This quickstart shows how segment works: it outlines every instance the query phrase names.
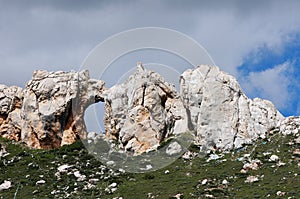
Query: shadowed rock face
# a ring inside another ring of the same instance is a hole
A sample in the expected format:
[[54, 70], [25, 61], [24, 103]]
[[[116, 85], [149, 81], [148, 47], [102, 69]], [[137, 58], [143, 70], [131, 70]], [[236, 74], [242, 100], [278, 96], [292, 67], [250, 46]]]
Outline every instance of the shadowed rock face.
[[20, 113], [21, 106], [23, 98], [23, 93], [22, 88], [14, 86], [9, 87], [4, 85], [0, 85], [0, 135], [5, 138], [12, 140], [19, 141], [21, 136], [21, 125], [22, 125]]
[[[8, 110], [5, 112], [10, 112], [9, 115], [17, 115], [20, 117], [12, 120], [19, 124], [18, 139], [14, 140], [20, 140], [29, 146], [35, 148], [56, 148], [66, 144], [70, 144], [82, 137], [83, 139], [86, 135], [86, 128], [84, 122], [84, 111], [89, 105], [102, 100], [101, 95], [104, 89], [104, 82], [100, 80], [91, 80], [87, 71], [78, 72], [57, 72], [35, 71], [32, 79], [27, 84], [25, 89], [22, 93], [23, 102], [18, 104], [17, 112]], [[11, 97], [6, 99], [19, 99], [16, 92], [11, 94], [16, 98]], [[11, 131], [7, 131], [5, 137], [12, 135]], [[17, 102], [17, 100], [11, 100], [11, 106], [15, 106], [13, 102]], [[1, 108], [5, 108], [2, 103]]]
[[157, 73], [143, 69], [143, 67], [138, 67], [137, 71], [132, 75], [131, 75], [127, 81], [122, 84], [114, 86], [106, 91], [104, 92], [105, 104], [105, 127], [107, 138], [118, 140], [121, 148], [137, 153], [141, 153], [151, 149], [155, 149], [164, 139], [172, 134], [186, 132], [188, 129], [188, 123], [186, 110], [181, 101], [180, 97], [174, 87], [168, 83]]
[[244, 95], [239, 84], [235, 78], [219, 70], [219, 67], [202, 65], [194, 69], [189, 69], [182, 74], [180, 81], [181, 96], [186, 108], [189, 109], [191, 121], [196, 131], [197, 140], [200, 144], [209, 148], [230, 149], [240, 147], [244, 143], [249, 143], [259, 137], [264, 137], [266, 133], [280, 121], [284, 118], [276, 109], [274, 105], [269, 101], [256, 98], [252, 101]]

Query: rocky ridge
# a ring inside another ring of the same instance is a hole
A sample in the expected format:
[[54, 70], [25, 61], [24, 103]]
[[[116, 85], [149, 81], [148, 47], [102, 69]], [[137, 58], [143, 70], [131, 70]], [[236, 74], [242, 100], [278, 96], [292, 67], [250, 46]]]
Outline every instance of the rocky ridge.
[[171, 136], [186, 132], [192, 132], [196, 143], [205, 149], [224, 150], [241, 147], [243, 144], [250, 143], [260, 137], [264, 138], [271, 129], [284, 127], [283, 131], [288, 131], [294, 134], [299, 131], [299, 126], [289, 127], [293, 120], [297, 123], [297, 118], [284, 118], [271, 102], [257, 98], [252, 100], [248, 98], [243, 93], [236, 79], [214, 66], [201, 65], [196, 68], [187, 70], [180, 76], [180, 93], [170, 84], [166, 82], [159, 74], [145, 69], [140, 63], [136, 72], [123, 83], [106, 89], [103, 81], [90, 79], [87, 71], [78, 72], [58, 72], [36, 71], [24, 90], [17, 87], [0, 86], [0, 131], [2, 136], [11, 139], [24, 142], [29, 146], [35, 148], [56, 148], [66, 144], [71, 144], [81, 137], [86, 138], [85, 125], [83, 119], [85, 109], [91, 104], [101, 101], [105, 103], [105, 118], [104, 122], [107, 138], [118, 141], [119, 148], [139, 154], [157, 148], [162, 141]]

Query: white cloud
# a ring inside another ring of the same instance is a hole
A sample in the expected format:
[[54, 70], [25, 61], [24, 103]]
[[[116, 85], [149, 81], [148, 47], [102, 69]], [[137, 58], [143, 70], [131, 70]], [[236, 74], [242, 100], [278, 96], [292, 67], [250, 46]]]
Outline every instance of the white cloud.
[[282, 64], [275, 66], [272, 68], [259, 72], [251, 72], [248, 77], [247, 77], [241, 82], [244, 89], [246, 93], [250, 94], [252, 96], [259, 96], [266, 99], [271, 100], [278, 107], [276, 108], [282, 109], [287, 108], [290, 97], [289, 88], [290, 84], [291, 86], [292, 81], [287, 74], [291, 70], [292, 66], [291, 62], [287, 61]]
[[[290, 36], [300, 32], [300, 1], [295, 0], [285, 1], [217, 1], [189, 1], [185, 2], [179, 1], [91, 1], [91, 5], [83, 1], [25, 1], [27, 2], [0, 1], [0, 79], [0, 83], [22, 85], [30, 79], [34, 69], [63, 70], [78, 69], [84, 58], [93, 47], [111, 35], [132, 28], [147, 26], [157, 26], [175, 29], [189, 35], [205, 47], [219, 66], [234, 76], [238, 76], [237, 67], [242, 64], [248, 54], [264, 46], [275, 52], [280, 53], [285, 43], [290, 40]], [[287, 87], [290, 79], [286, 76], [282, 76], [281, 71], [288, 70], [290, 63], [283, 66], [277, 66], [263, 72], [250, 74], [248, 78], [252, 84], [247, 86], [250, 91], [252, 85], [266, 97], [274, 101], [279, 108], [284, 106], [287, 99]]]
[[300, 6], [299, 2], [293, 1], [289, 1], [285, 2], [281, 1], [275, 1], [271, 2], [265, 1], [265, 3], [257, 7], [251, 7], [244, 9], [238, 6], [230, 6], [223, 9], [212, 12], [212, 10], [207, 10], [198, 14], [197, 29], [194, 35], [199, 42], [200, 40], [212, 55], [218, 65], [222, 68], [234, 75], [237, 76], [237, 67], [242, 64], [244, 59], [249, 53], [254, 51], [260, 47], [265, 46], [269, 49], [277, 53], [280, 53], [284, 44], [290, 39], [290, 35], [300, 31], [300, 24], [299, 22], [300, 14], [299, 10]]
[[[189, 1], [184, 4], [180, 1], [174, 1], [133, 1], [129, 2], [117, 1], [113, 3], [106, 1], [99, 3], [92, 1], [91, 7], [85, 2], [76, 1], [67, 3], [59, 1], [30, 1], [31, 3], [10, 4], [9, 2], [2, 2], [0, 9], [0, 64], [4, 56], [7, 61], [2, 67], [8, 66], [12, 71], [22, 67], [29, 71], [38, 66], [50, 65], [63, 66], [79, 66], [89, 50], [109, 36], [127, 29], [146, 26], [160, 26], [175, 29], [191, 36], [206, 47], [219, 66], [237, 77], [237, 67], [242, 63], [245, 56], [250, 52], [263, 45], [267, 46], [277, 52], [290, 34], [300, 30], [299, 13], [300, 1], [259, 1], [250, 3], [245, 1], [221, 1], [216, 4], [208, 1]], [[22, 63], [17, 65], [11, 62]], [[11, 80], [18, 80], [17, 77]]]

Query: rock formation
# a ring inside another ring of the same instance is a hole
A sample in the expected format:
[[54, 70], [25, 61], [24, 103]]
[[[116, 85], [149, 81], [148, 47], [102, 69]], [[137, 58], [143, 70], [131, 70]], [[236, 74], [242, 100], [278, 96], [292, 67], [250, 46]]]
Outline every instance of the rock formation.
[[164, 79], [158, 74], [154, 72], [146, 70], [139, 64], [136, 72], [130, 76], [128, 80], [122, 84], [116, 85], [109, 89], [103, 94], [105, 101], [105, 128], [107, 137], [111, 139], [115, 139], [119, 141], [120, 147], [126, 150], [141, 153], [151, 149], [155, 149], [164, 139], [172, 134], [186, 132], [188, 128], [187, 112], [182, 103], [180, 97], [175, 89], [175, 87], [164, 81]]
[[4, 85], [0, 85], [0, 135], [5, 138], [17, 141], [20, 141], [21, 129], [22, 124], [20, 114], [21, 110], [21, 106], [23, 98], [23, 93], [22, 88], [14, 86], [10, 87]]
[[35, 148], [53, 148], [72, 143], [78, 139], [87, 137], [84, 122], [84, 112], [89, 105], [101, 101], [105, 102], [105, 118], [104, 122], [107, 138], [115, 140], [120, 148], [138, 154], [157, 148], [165, 138], [186, 132], [194, 133], [196, 143], [204, 148], [228, 150], [234, 148], [240, 147], [245, 143], [250, 143], [259, 137], [263, 137], [273, 128], [277, 127], [287, 134], [292, 133], [298, 133], [300, 124], [298, 118], [284, 118], [271, 102], [256, 98], [252, 100], [246, 97], [235, 78], [221, 71], [218, 67], [203, 65], [193, 69], [186, 70], [180, 77], [180, 94], [157, 73], [147, 70], [139, 63], [136, 72], [127, 79], [124, 83], [105, 89], [103, 81], [90, 79], [88, 71], [76, 72], [57, 72], [35, 71], [32, 80], [28, 82], [25, 89], [0, 85], [0, 132], [3, 137], [24, 142], [29, 146]]
[[[100, 80], [91, 80], [87, 71], [78, 72], [64, 72], [60, 71], [56, 72], [39, 71], [35, 71], [32, 79], [28, 82], [24, 91], [19, 88], [14, 87], [10, 88], [1, 87], [3, 91], [0, 93], [4, 98], [2, 96], [0, 105], [1, 111], [1, 118], [6, 121], [1, 126], [3, 136], [11, 139], [20, 140], [29, 146], [35, 148], [56, 148], [66, 144], [70, 144], [82, 137], [83, 139], [86, 135], [86, 130], [84, 122], [84, 110], [91, 104], [103, 100], [101, 96], [104, 89], [104, 82]], [[6, 130], [3, 126], [8, 126]]]
[[235, 78], [219, 70], [219, 67], [202, 65], [194, 69], [189, 69], [182, 74], [180, 80], [180, 92], [185, 106], [189, 111], [189, 116], [196, 133], [199, 144], [211, 149], [230, 149], [239, 147], [244, 143], [249, 143], [259, 137], [264, 137], [270, 128], [275, 127], [279, 121], [284, 117], [279, 113], [271, 102], [256, 98], [252, 101], [244, 95], [239, 84]]
[[22, 109], [24, 124], [22, 128], [22, 141], [35, 148], [55, 148], [67, 144], [73, 143], [81, 137], [84, 138], [86, 135], [86, 128], [83, 120], [85, 109], [91, 104], [102, 100], [101, 94], [104, 89], [104, 82], [100, 80], [91, 80], [87, 71], [78, 72], [57, 72], [35, 71], [32, 80], [28, 82], [25, 90], [24, 91], [24, 99]]

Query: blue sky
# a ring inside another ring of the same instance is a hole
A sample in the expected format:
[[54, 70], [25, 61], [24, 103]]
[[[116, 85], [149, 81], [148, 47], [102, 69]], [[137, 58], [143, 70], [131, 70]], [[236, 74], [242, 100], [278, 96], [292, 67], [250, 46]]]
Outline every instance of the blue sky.
[[247, 95], [252, 98], [257, 97], [269, 100], [276, 104], [277, 107], [284, 116], [295, 115], [300, 115], [300, 81], [299, 77], [300, 71], [300, 34], [294, 34], [289, 36], [289, 39], [279, 48], [270, 48], [265, 45], [261, 46], [249, 53], [238, 68], [239, 74], [239, 81], [242, 85]]
[[[31, 77], [34, 69], [45, 69], [50, 71], [65, 70], [63, 71], [78, 70], [84, 59], [95, 46], [110, 36], [129, 29], [143, 27], [162, 27], [177, 30], [193, 38], [205, 48], [219, 67], [237, 78], [246, 94], [251, 98], [259, 97], [271, 100], [284, 115], [300, 115], [299, 69], [300, 25], [300, 0], [285, 0], [243, 1], [237, 0], [219, 1], [189, 0], [185, 1], [175, 0], [151, 0], [113, 1], [105, 0], [101, 1], [93, 0], [88, 1], [72, 0], [44, 0], [10, 1], [0, 0], [0, 84], [24, 86]], [[171, 56], [145, 56], [145, 62], [160, 63], [171, 67], [177, 63]], [[130, 65], [144, 59], [140, 57], [135, 60], [129, 60], [132, 56], [117, 63], [122, 67]]]

